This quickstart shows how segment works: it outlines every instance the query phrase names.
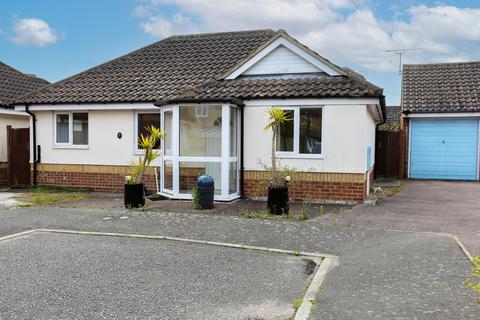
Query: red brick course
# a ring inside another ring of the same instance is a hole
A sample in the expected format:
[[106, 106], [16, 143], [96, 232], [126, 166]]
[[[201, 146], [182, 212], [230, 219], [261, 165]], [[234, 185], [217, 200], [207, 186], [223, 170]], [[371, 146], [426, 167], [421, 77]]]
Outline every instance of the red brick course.
[[7, 186], [8, 184], [8, 180], [7, 171], [8, 171], [6, 163], [5, 164], [1, 163], [0, 164], [0, 186]]
[[[100, 192], [119, 192], [123, 191], [125, 179], [125, 175], [120, 174], [100, 173], [68, 172], [39, 171], [37, 174], [37, 184], [42, 185], [48, 185], [63, 186], [85, 188]], [[156, 192], [156, 184], [154, 175], [144, 175], [143, 180], [148, 191], [152, 192]]]
[[[290, 199], [295, 201], [312, 200], [323, 201], [321, 200], [356, 202], [363, 202], [365, 198], [365, 183], [345, 182], [330, 182], [308, 181], [297, 181], [289, 186], [289, 193]], [[248, 198], [267, 197], [267, 183], [257, 180], [245, 180], [244, 185], [245, 196]]]

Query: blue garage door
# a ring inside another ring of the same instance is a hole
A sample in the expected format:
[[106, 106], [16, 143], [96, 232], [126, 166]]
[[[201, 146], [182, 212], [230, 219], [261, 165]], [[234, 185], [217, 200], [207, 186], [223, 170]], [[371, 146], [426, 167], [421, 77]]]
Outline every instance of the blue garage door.
[[460, 119], [456, 120], [413, 120], [411, 128], [411, 145], [410, 178], [437, 179], [470, 180], [477, 180], [478, 125], [478, 120], [469, 120]]

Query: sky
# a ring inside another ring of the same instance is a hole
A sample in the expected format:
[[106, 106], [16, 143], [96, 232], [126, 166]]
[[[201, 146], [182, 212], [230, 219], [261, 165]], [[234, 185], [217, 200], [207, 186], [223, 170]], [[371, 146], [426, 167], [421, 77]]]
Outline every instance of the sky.
[[0, 2], [0, 60], [23, 72], [36, 75], [52, 82], [57, 81], [174, 34], [244, 30], [263, 28], [283, 29], [298, 40], [339, 66], [349, 67], [364, 75], [368, 80], [383, 88], [388, 105], [399, 105], [401, 93], [401, 77], [398, 72], [399, 65], [398, 56], [385, 50], [400, 49], [421, 49], [407, 52], [403, 57], [404, 63], [430, 63], [480, 60], [480, 0], [431, 0], [427, 1], [405, 0], [190, 0], [29, 0], [5, 0]]

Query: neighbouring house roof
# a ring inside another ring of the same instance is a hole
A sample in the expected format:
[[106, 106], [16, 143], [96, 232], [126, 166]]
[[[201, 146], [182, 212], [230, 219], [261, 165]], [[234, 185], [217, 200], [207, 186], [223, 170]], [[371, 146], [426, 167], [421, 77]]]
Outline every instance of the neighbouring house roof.
[[280, 36], [291, 39], [283, 30], [276, 32], [272, 30], [256, 30], [249, 31], [173, 36], [51, 85], [24, 98], [18, 104], [106, 103], [171, 101], [184, 98], [197, 99], [216, 99], [233, 98], [237, 99], [286, 97], [337, 97], [342, 98], [373, 97], [380, 98], [383, 108], [384, 102], [382, 89], [368, 82], [361, 76], [348, 69], [339, 68], [323, 58], [323, 62], [327, 63], [338, 70], [339, 75], [331, 76], [327, 74], [317, 75], [313, 78], [306, 78], [301, 75], [291, 75], [285, 79], [251, 78], [239, 78], [231, 80], [224, 80], [226, 75], [267, 45]]
[[400, 125], [401, 107], [399, 106], [387, 106], [386, 109], [386, 116], [385, 123], [382, 124], [378, 126], [378, 129], [382, 131], [395, 131], [400, 129]]
[[480, 62], [464, 62], [460, 63], [425, 64], [411, 65], [403, 65], [402, 111], [408, 113], [424, 113], [429, 112], [438, 113], [461, 112], [473, 112], [480, 111]]
[[6, 107], [11, 105], [16, 100], [23, 96], [49, 84], [49, 82], [33, 75], [25, 74], [1, 62], [0, 63], [0, 106]]

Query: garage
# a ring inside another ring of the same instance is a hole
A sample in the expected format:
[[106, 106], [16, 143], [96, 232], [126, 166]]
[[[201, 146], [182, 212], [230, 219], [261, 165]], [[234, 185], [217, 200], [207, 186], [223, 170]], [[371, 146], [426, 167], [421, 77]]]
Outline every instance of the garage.
[[406, 177], [420, 179], [459, 180], [479, 180], [479, 143], [480, 99], [480, 61], [472, 62], [438, 63], [432, 64], [408, 64], [403, 66], [402, 91], [402, 103], [401, 132], [403, 136], [401, 143], [401, 167]]
[[412, 119], [411, 124], [410, 173], [410, 178], [429, 179], [460, 180], [477, 180], [478, 162], [478, 139], [479, 123], [478, 119]]

